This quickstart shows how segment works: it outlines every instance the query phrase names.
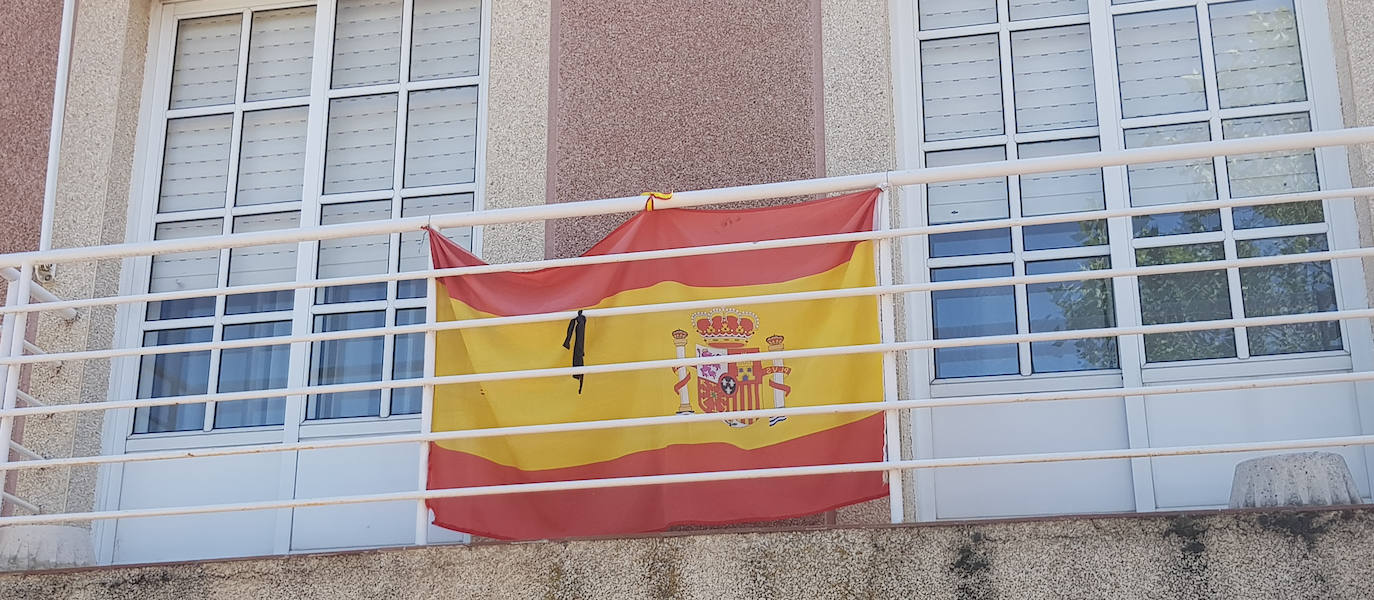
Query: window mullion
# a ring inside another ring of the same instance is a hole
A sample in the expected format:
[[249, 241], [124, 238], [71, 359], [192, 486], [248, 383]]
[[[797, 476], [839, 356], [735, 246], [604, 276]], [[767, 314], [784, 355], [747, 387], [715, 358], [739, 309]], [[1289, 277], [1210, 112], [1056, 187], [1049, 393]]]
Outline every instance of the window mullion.
[[[334, 27], [334, 2], [323, 2], [317, 8], [312, 69], [310, 106], [308, 117], [300, 222], [302, 226], [314, 226], [320, 223], [320, 198], [323, 187], [324, 150], [329, 108], [328, 91], [330, 85]], [[313, 332], [312, 308], [316, 292], [315, 288], [300, 288], [295, 292], [292, 316], [292, 335], [305, 335]], [[291, 368], [288, 377], [288, 388], [308, 385], [311, 380], [311, 345], [306, 342], [293, 342], [290, 351]], [[284, 442], [292, 442], [300, 440], [300, 427], [305, 417], [308, 394], [288, 397], [286, 413]], [[316, 277], [319, 241], [303, 241], [298, 244], [296, 272], [299, 279], [312, 279]]]
[[[1216, 73], [1216, 59], [1211, 26], [1210, 14], [1206, 0], [1199, 0], [1197, 4], [1197, 21], [1200, 50], [1203, 71], [1202, 75], [1209, 113], [1208, 121], [1211, 139], [1215, 141], [1224, 139], [1219, 112], [1220, 101]], [[1239, 269], [1230, 267], [1226, 271], [1232, 318], [1244, 318], [1244, 308], [1240, 285]], [[1222, 207], [1220, 212], [1226, 260], [1235, 260], [1237, 256], [1232, 207]], [[1212, 159], [1216, 181], [1215, 186], [1218, 199], [1227, 200], [1231, 198], [1230, 181], [1226, 157], [1219, 156]], [[1234, 327], [1237, 358], [1244, 359], [1250, 357], [1245, 327]]]

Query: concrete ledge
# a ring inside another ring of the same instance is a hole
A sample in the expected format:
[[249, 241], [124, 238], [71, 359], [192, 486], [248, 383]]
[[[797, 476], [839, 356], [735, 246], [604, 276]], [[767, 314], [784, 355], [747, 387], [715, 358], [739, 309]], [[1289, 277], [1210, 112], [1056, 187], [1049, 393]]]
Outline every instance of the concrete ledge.
[[939, 598], [962, 599], [1027, 598], [1374, 598], [1374, 508], [1347, 508], [1335, 510], [1261, 510], [1066, 518], [866, 528], [675, 535], [621, 539], [419, 548], [132, 567], [114, 567], [0, 575], [0, 598], [169, 598], [786, 598]]

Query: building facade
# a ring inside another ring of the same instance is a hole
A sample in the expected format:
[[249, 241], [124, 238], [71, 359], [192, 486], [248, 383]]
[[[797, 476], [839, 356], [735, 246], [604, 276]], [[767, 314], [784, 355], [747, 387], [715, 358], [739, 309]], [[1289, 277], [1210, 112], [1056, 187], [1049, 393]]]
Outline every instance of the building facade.
[[[616, 3], [507, 0], [78, 0], [49, 235], [52, 249], [178, 239], [583, 201], [633, 195], [1342, 129], [1370, 122], [1374, 6], [1358, 0], [810, 0], [799, 2]], [[1363, 148], [1330, 147], [937, 183], [895, 189], [897, 226], [913, 227], [1074, 213], [1081, 221], [902, 238], [897, 282], [947, 282], [1356, 249], [1371, 244], [1366, 200], [1337, 197], [1261, 206], [1190, 209], [1186, 204], [1359, 187], [1373, 183]], [[427, 320], [423, 279], [90, 307], [73, 322], [43, 313], [32, 341], [46, 352], [93, 352], [89, 358], [34, 364], [25, 381], [29, 394], [51, 405], [422, 377], [422, 334], [274, 344], [273, 337], [410, 325]], [[1374, 389], [1346, 381], [1301, 387], [1127, 396], [908, 410], [899, 422], [903, 458], [928, 459], [1374, 435]], [[913, 351], [899, 357], [898, 398], [913, 399], [1191, 385], [1254, 377], [1352, 373], [1371, 370], [1374, 352], [1367, 320], [1331, 321]], [[1073, 282], [1035, 283], [909, 294], [898, 302], [899, 339], [919, 341], [1367, 309], [1370, 288], [1359, 258]], [[51, 514], [409, 491], [417, 488], [415, 443], [20, 471], [9, 476], [9, 490]], [[47, 458], [188, 450], [419, 432], [423, 402], [416, 387], [28, 417], [16, 440]], [[904, 522], [1212, 509], [1226, 506], [1240, 453], [925, 469], [906, 474], [902, 486]], [[397, 502], [95, 521], [89, 525], [97, 563], [125, 564], [414, 545], [415, 502]], [[427, 270], [424, 236], [401, 233], [58, 264], [43, 285], [62, 298], [121, 296]], [[34, 49], [16, 69], [9, 146], [13, 232], [41, 221], [48, 118], [62, 14], [59, 6], [7, 7], [11, 44]], [[622, 214], [445, 230], [491, 264], [577, 256], [624, 219]], [[261, 345], [137, 357], [97, 355], [107, 349], [262, 338]], [[889, 510], [884, 499], [793, 524], [886, 524]], [[1374, 470], [1367, 446], [1339, 448], [1365, 501]], [[1094, 213], [1169, 204], [1179, 212], [1110, 219]], [[467, 536], [430, 526], [422, 542], [459, 544]], [[6, 252], [38, 248], [37, 236], [14, 235]]]

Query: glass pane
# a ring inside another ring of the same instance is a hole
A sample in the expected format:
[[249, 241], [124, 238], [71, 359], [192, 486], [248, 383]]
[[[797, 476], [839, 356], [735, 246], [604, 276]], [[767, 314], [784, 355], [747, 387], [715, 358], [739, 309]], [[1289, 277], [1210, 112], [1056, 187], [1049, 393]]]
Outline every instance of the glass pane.
[[1014, 95], [1018, 133], [1081, 127], [1097, 126], [1097, 115], [1091, 42], [1089, 26], [1085, 24], [1063, 27], [1015, 32], [1011, 36]]
[[[407, 198], [402, 201], [402, 217], [428, 216], [467, 212], [473, 210], [473, 195], [468, 193], [454, 195]], [[408, 232], [401, 234], [399, 268], [401, 272], [425, 270], [430, 268], [428, 239], [423, 232]], [[425, 279], [398, 281], [398, 298], [415, 298], [424, 296], [427, 285]], [[472, 227], [442, 229], [445, 236], [466, 249], [471, 249]]]
[[995, 0], [923, 0], [918, 3], [920, 30], [928, 30], [979, 24], [995, 23], [998, 18]]
[[337, 0], [332, 69], [332, 88], [340, 88], [397, 82], [399, 78], [402, 0]]
[[477, 87], [465, 87], [437, 90], [411, 92], [408, 109], [404, 186], [411, 187], [472, 182], [475, 176], [477, 127]]
[[242, 206], [301, 201], [302, 194], [308, 112], [307, 106], [244, 113], [236, 198], [235, 205]]
[[[1005, 218], [1009, 217], [1007, 177], [993, 177], [979, 179], [930, 184], [928, 190], [929, 223], [933, 225], [962, 222]], [[926, 153], [926, 167], [936, 167], [1002, 161], [1006, 159], [1005, 146], [931, 152]]]
[[[219, 250], [198, 251], [158, 255], [152, 257], [149, 292], [165, 292], [214, 288], [218, 286], [219, 262]], [[149, 302], [147, 312], [147, 319], [152, 320], [200, 317], [213, 315], [215, 310], [215, 297], [201, 297], [155, 302]], [[200, 220], [163, 223], [155, 226], [154, 240], [172, 240], [222, 235], [223, 231], [222, 219], [204, 219]]]
[[932, 258], [986, 254], [1007, 253], [1012, 251], [1011, 231], [1008, 227], [1001, 229], [981, 230], [933, 235], [929, 236], [930, 254]]
[[416, 81], [477, 75], [479, 71], [481, 4], [480, 0], [415, 0], [410, 73], [410, 81]]
[[[1247, 197], [1305, 192], [1320, 189], [1315, 154], [1312, 150], [1298, 150], [1261, 153], [1227, 157], [1228, 178], [1232, 197]], [[1251, 207], [1236, 207], [1232, 209], [1235, 228], [1241, 229], [1322, 222], [1324, 217], [1321, 201], [1311, 201]], [[1312, 130], [1308, 113], [1291, 114], [1223, 120], [1223, 136], [1228, 139], [1306, 132]]]
[[[1101, 168], [1025, 175], [1020, 177], [1022, 216], [1035, 216], [1073, 212], [1101, 210], [1106, 206]], [[1097, 152], [1101, 149], [1097, 138], [1083, 138], [1078, 139], [1017, 144], [1018, 157], [1025, 159]]]
[[1200, 51], [1196, 8], [1181, 8], [1121, 15], [1115, 17], [1118, 70], [1123, 114], [1126, 118], [1200, 110], [1205, 110], [1207, 106]]
[[[210, 351], [199, 351], [144, 356], [141, 360], [138, 398], [159, 398], [205, 394], [208, 389]], [[205, 405], [201, 404], [143, 407], [135, 409], [133, 434], [179, 431], [198, 431], [203, 429]], [[155, 346], [210, 342], [213, 332], [211, 327], [151, 331], [144, 334], [144, 346]]]
[[[1138, 277], [1142, 324], [1147, 325], [1227, 319], [1232, 317], [1227, 276], [1224, 270], [1144, 276]], [[1160, 362], [1229, 357], [1237, 355], [1233, 329], [1220, 329], [1144, 335], [1147, 362]], [[1221, 242], [1142, 249], [1136, 251], [1137, 266], [1147, 266], [1221, 260], [1226, 256]]]
[[[1029, 329], [1032, 333], [1054, 331], [1107, 328], [1116, 326], [1111, 279], [1027, 284]], [[1116, 338], [1091, 338], [1031, 343], [1032, 372], [1060, 372], [1119, 368]], [[1109, 257], [1092, 257], [1026, 263], [1026, 274], [1031, 275], [1109, 269], [1111, 265]]]
[[[424, 376], [424, 333], [397, 335], [394, 342], [393, 367], [392, 378], [396, 380], [417, 378]], [[422, 388], [393, 388], [391, 400], [391, 414], [395, 415], [420, 413], [422, 408]], [[425, 323], [425, 309], [397, 309], [396, 314], [396, 325], [401, 326]]]
[[[986, 288], [936, 291], [932, 292], [932, 313], [935, 339], [943, 339], [1015, 334], [1017, 330], [1013, 288], [1009, 286]], [[1016, 344], [935, 349], [936, 378], [950, 378], [1015, 374], [1019, 373], [1019, 358]], [[1012, 265], [990, 265], [982, 266], [931, 269], [932, 282], [951, 281], [1012, 276]]]
[[246, 87], [246, 100], [251, 101], [304, 96], [310, 94], [314, 34], [315, 6], [257, 12], [253, 14]]
[[[1131, 205], [1139, 207], [1213, 200], [1218, 199], [1214, 164], [1211, 159], [1169, 161], [1127, 166]], [[1123, 132], [1127, 149], [1211, 141], [1210, 129], [1207, 123], [1186, 124], [1130, 129]], [[1177, 214], [1165, 214], [1134, 217], [1133, 222], [1137, 237], [1220, 230], [1220, 217], [1218, 211], [1208, 211], [1193, 217]]]
[[223, 207], [226, 203], [233, 118], [231, 114], [175, 119], [168, 120], [159, 193], [158, 212], [162, 213]]
[[[287, 282], [295, 279], [298, 243], [286, 243], [230, 249], [228, 285], [235, 286]], [[254, 312], [290, 310], [294, 302], [294, 290], [231, 295], [226, 298], [226, 314], [240, 314]], [[234, 233], [241, 233], [293, 229], [299, 226], [300, 212], [287, 212], [234, 217]]]
[[[285, 388], [288, 381], [290, 354], [290, 344], [244, 348], [228, 348], [221, 351], [217, 390], [222, 393]], [[214, 428], [228, 428], [284, 424], [285, 397], [276, 397], [215, 403]], [[223, 340], [266, 338], [291, 335], [291, 321], [279, 321], [264, 323], [225, 325], [223, 329]]]
[[[390, 235], [383, 234], [321, 241], [319, 247], [317, 277], [322, 279], [370, 274], [388, 273]], [[391, 219], [391, 200], [375, 201], [325, 205], [321, 207], [321, 225], [328, 225], [383, 220]], [[377, 282], [319, 289], [316, 302], [323, 303], [355, 302], [386, 299], [386, 282]]]
[[[1245, 316], [1254, 317], [1336, 311], [1338, 307], [1330, 262], [1323, 261], [1245, 268], [1239, 269]], [[1265, 355], [1338, 350], [1343, 348], [1339, 322], [1329, 322], [1289, 324], [1247, 328], [1248, 345], [1252, 355]], [[1328, 251], [1325, 235], [1316, 234], [1253, 240], [1237, 240], [1238, 257], [1245, 258]]]
[[172, 75], [170, 108], [175, 109], [233, 103], [235, 99], [242, 20], [240, 13], [229, 15], [182, 20], [178, 23], [176, 47]]
[[[381, 381], [384, 345], [382, 336], [317, 342], [312, 347], [312, 386], [375, 381]], [[312, 396], [307, 406], [307, 419], [326, 419], [380, 415], [381, 390], [365, 391], [321, 394]], [[315, 332], [325, 332], [384, 327], [385, 323], [385, 311], [315, 316]]]
[[1209, 211], [1194, 211], [1133, 217], [1132, 221], [1134, 236], [1140, 238], [1208, 232], [1221, 231], [1221, 220], [1220, 213], [1214, 209]]
[[394, 93], [331, 100], [326, 145], [324, 194], [387, 189], [392, 188], [394, 174], [397, 97]]
[[1220, 105], [1224, 108], [1299, 101], [1307, 100], [1296, 16], [1292, 0], [1244, 0], [1210, 5], [1210, 13]]
[[924, 133], [926, 141], [934, 141], [1002, 134], [1004, 130], [999, 42], [996, 34], [978, 36], [924, 41], [920, 45], [921, 72], [924, 114]]
[[[996, 177], [927, 185], [929, 221], [932, 225], [961, 222], [1005, 218], [1009, 217], [1007, 177]], [[1010, 229], [998, 229], [935, 235], [930, 236], [932, 257], [1009, 252], [1011, 248]], [[926, 154], [926, 166], [935, 167], [1006, 160], [1005, 147], [993, 147], [931, 152]]]
[[1088, 0], [1009, 0], [1010, 19], [1015, 20], [1023, 20], [1077, 14], [1084, 14], [1088, 12]]
[[1026, 250], [1037, 250], [1104, 245], [1108, 244], [1107, 224], [1105, 220], [1085, 221], [1023, 227], [1023, 243]]

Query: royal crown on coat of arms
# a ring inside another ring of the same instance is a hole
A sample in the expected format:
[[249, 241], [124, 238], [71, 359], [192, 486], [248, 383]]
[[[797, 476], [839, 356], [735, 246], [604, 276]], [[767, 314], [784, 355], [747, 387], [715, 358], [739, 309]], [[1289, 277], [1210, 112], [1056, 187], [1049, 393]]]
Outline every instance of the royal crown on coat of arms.
[[[678, 377], [673, 389], [679, 398], [678, 414], [691, 414], [695, 412], [688, 387], [692, 368], [696, 371], [698, 384], [696, 406], [708, 413], [756, 410], [764, 408], [764, 387], [771, 389], [773, 408], [783, 408], [790, 389], [784, 382], [784, 377], [791, 372], [779, 358], [766, 367], [760, 360], [736, 362], [712, 363], [673, 369]], [[758, 353], [761, 349], [747, 346], [759, 327], [759, 317], [753, 312], [732, 308], [719, 308], [693, 314], [691, 318], [695, 332], [703, 343], [695, 346], [697, 357], [738, 356]], [[678, 358], [686, 358], [690, 332], [678, 328], [672, 335]], [[769, 351], [783, 351], [784, 336], [772, 335], [765, 339]], [[724, 420], [728, 426], [738, 428], [747, 427], [760, 419], [732, 418]], [[784, 421], [786, 416], [774, 416], [769, 419], [769, 425], [774, 426]]]

